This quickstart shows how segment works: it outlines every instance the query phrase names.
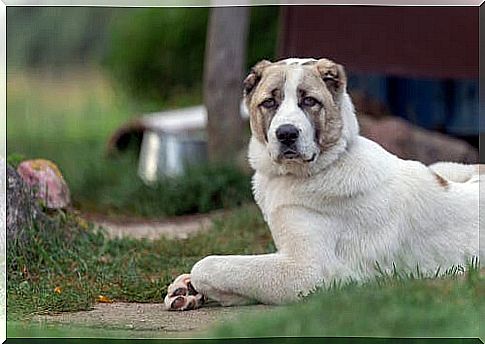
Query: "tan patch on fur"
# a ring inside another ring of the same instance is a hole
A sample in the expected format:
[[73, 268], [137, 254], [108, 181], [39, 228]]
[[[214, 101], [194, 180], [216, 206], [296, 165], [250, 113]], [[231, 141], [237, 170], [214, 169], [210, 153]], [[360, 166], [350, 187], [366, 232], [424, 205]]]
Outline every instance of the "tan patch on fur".
[[308, 68], [308, 72], [306, 72], [299, 87], [300, 92], [302, 92], [302, 97], [310, 96], [316, 99], [322, 104], [322, 108], [308, 109], [309, 114], [314, 124], [315, 129], [317, 133], [318, 143], [323, 150], [327, 149], [336, 143], [340, 139], [343, 125], [342, 119], [338, 105], [335, 102], [333, 96], [318, 72], [315, 68]]
[[440, 186], [446, 189], [449, 187], [449, 182], [444, 178], [438, 174], [434, 172], [433, 173], [433, 174], [437, 181]]
[[262, 76], [264, 69], [272, 64], [270, 61], [264, 60], [259, 61], [254, 67], [252, 67], [250, 74], [247, 76], [243, 82], [244, 88], [244, 95], [245, 97], [249, 97], [253, 92], [260, 80]]
[[265, 109], [259, 106], [265, 99], [270, 97], [275, 98], [278, 103], [282, 103], [282, 90], [284, 86], [286, 65], [265, 64], [263, 70], [261, 68], [258, 82], [253, 91], [246, 95], [246, 104], [250, 114], [250, 124], [253, 135], [261, 142], [264, 143], [267, 141], [267, 133], [272, 117], [274, 116], [275, 110]]
[[340, 139], [343, 125], [340, 108], [340, 99], [346, 88], [347, 81], [345, 72], [342, 66], [328, 59], [323, 58], [317, 61], [317, 63], [313, 66], [313, 70], [319, 75], [325, 86], [327, 97], [324, 102], [325, 114], [323, 119], [324, 123], [319, 143], [323, 150], [332, 146]]
[[338, 103], [342, 94], [346, 87], [347, 81], [346, 75], [343, 66], [340, 65], [328, 59], [323, 58], [318, 61], [315, 66], [318, 72], [325, 83], [328, 89], [332, 94], [336, 103]]
[[[323, 106], [318, 109], [311, 109], [307, 112], [314, 124], [318, 139], [318, 143], [323, 151], [337, 143], [341, 136], [343, 124], [340, 112], [339, 100], [346, 88], [346, 77], [343, 67], [326, 58], [316, 61], [310, 61], [298, 67], [304, 68], [304, 75], [298, 91], [304, 96], [311, 96], [318, 100]], [[267, 131], [274, 113], [260, 107], [261, 102], [270, 97], [277, 99], [280, 104], [284, 95], [280, 95], [284, 87], [287, 71], [294, 66], [281, 62], [271, 63], [267, 61], [262, 61], [253, 68], [251, 74], [245, 79], [245, 89], [250, 91], [245, 93], [245, 101], [250, 114], [250, 123], [253, 134], [262, 143], [267, 141]], [[279, 90], [279, 97], [274, 91]]]
[[341, 136], [343, 125], [342, 117], [341, 116], [340, 111], [334, 108], [327, 109], [323, 120], [324, 124], [320, 137], [319, 143], [323, 149], [327, 149], [337, 143]]

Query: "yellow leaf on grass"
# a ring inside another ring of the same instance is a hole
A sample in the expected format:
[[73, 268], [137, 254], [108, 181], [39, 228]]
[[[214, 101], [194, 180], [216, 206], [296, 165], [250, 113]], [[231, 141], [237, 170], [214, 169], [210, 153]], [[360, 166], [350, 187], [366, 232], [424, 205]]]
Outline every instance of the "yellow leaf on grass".
[[58, 286], [54, 288], [54, 292], [58, 294], [60, 294], [62, 291], [61, 287]]
[[105, 296], [101, 295], [99, 295], [97, 299], [98, 302], [101, 303], [111, 303], [114, 301], [109, 298]]

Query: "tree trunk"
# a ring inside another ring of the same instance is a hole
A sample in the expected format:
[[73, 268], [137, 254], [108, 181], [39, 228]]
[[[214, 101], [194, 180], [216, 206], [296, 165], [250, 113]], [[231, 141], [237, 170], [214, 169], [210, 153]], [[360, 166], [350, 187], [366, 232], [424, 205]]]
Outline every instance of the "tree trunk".
[[215, 162], [234, 160], [244, 144], [243, 127], [243, 122], [240, 115], [240, 104], [242, 97], [242, 82], [244, 74], [246, 55], [249, 9], [248, 7], [222, 7], [211, 9], [208, 28], [204, 72], [204, 102], [208, 112], [208, 152], [210, 161]]

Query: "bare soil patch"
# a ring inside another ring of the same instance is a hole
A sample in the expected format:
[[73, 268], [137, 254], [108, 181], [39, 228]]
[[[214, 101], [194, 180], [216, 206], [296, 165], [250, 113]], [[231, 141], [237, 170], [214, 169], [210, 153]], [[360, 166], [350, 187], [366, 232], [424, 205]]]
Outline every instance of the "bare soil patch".
[[68, 313], [63, 313], [56, 315], [38, 315], [33, 318], [34, 322], [45, 325], [67, 326], [79, 328], [84, 328], [121, 331], [127, 330], [138, 337], [171, 337], [196, 336], [216, 325], [224, 322], [233, 320], [239, 316], [246, 314], [258, 314], [278, 307], [262, 305], [256, 305], [237, 307], [222, 307], [215, 305], [210, 305], [196, 310], [180, 312], [172, 311], [165, 311], [162, 304], [144, 303], [120, 303], [102, 304], [95, 304], [93, 310]]
[[95, 214], [88, 214], [82, 215], [88, 220], [105, 229], [109, 237], [113, 238], [126, 237], [137, 239], [147, 239], [154, 240], [158, 239], [162, 236], [173, 239], [183, 239], [200, 231], [206, 230], [211, 227], [213, 219], [220, 217], [224, 213], [221, 211], [217, 211], [209, 214], [202, 214], [179, 216], [166, 219], [149, 219], [126, 217], [121, 216], [117, 217]]

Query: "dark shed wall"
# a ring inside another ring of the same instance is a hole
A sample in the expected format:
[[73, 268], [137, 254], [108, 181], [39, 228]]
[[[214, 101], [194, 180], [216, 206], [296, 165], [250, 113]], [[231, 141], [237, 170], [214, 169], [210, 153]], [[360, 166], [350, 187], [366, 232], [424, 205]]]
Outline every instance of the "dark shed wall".
[[478, 27], [479, 23], [478, 8], [474, 7], [385, 7], [363, 6], [289, 6], [282, 8], [282, 28], [279, 51], [280, 57], [305, 56], [332, 58], [343, 64], [351, 71], [361, 73], [391, 74], [396, 76], [417, 77], [458, 78], [478, 78]]

